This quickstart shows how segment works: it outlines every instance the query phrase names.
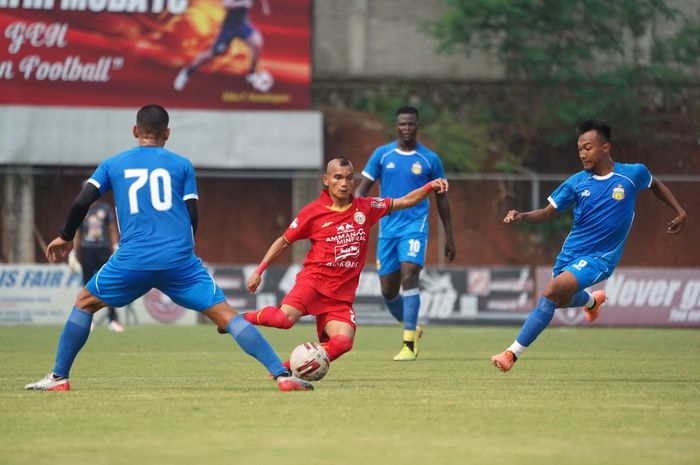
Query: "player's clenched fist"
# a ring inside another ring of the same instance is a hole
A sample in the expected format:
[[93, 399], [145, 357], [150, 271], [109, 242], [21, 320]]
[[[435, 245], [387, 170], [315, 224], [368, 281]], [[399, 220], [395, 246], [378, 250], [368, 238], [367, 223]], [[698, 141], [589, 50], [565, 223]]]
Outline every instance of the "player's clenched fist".
[[255, 272], [248, 278], [247, 283], [247, 288], [249, 292], [250, 293], [254, 293], [257, 289], [259, 286], [261, 282], [261, 275], [256, 272]]
[[521, 213], [515, 210], [510, 210], [507, 214], [503, 220], [504, 223], [509, 223], [521, 220]]
[[434, 180], [430, 182], [432, 189], [438, 193], [443, 193], [447, 192], [449, 188], [449, 184], [447, 180], [443, 178], [439, 178]]

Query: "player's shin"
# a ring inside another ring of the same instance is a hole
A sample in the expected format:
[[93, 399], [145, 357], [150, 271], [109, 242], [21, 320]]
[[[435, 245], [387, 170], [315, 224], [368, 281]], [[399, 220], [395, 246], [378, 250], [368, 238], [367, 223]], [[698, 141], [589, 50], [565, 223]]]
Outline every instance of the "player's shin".
[[244, 315], [245, 320], [252, 324], [283, 329], [290, 329], [294, 324], [280, 308], [271, 306], [268, 306], [256, 312], [249, 312]]
[[392, 299], [383, 299], [392, 316], [400, 323], [404, 321], [404, 305], [402, 296], [400, 294]]
[[415, 333], [417, 325], [420, 306], [420, 292], [418, 288], [406, 290], [402, 293], [404, 308], [404, 344], [413, 351], [414, 347]]
[[244, 319], [242, 315], [237, 315], [228, 323], [227, 330], [232, 336], [244, 351], [255, 358], [266, 367], [270, 374], [274, 377], [287, 374], [287, 370], [282, 363], [266, 339], [261, 335], [257, 329]]
[[65, 324], [59, 340], [55, 366], [52, 372], [56, 375], [68, 378], [73, 363], [78, 353], [82, 349], [90, 334], [90, 328], [93, 318], [93, 314], [85, 311], [74, 306]]
[[576, 292], [572, 298], [571, 303], [566, 307], [581, 307], [585, 306], [591, 308], [595, 302], [593, 295], [584, 289]]
[[516, 339], [518, 343], [527, 348], [548, 325], [552, 319], [556, 308], [555, 302], [545, 297], [541, 297], [537, 306], [524, 323], [521, 330]]
[[345, 353], [350, 351], [352, 349], [353, 343], [354, 338], [350, 336], [342, 335], [331, 336], [328, 341], [321, 344], [321, 345], [326, 351], [330, 361], [332, 361], [338, 358]]

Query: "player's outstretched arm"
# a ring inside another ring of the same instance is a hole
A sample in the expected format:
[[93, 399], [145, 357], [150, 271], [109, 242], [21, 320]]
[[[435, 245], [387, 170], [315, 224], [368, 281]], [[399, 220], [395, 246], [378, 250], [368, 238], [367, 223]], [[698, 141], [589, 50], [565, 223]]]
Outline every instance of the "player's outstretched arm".
[[73, 240], [77, 231], [85, 217], [91, 204], [100, 197], [100, 191], [92, 184], [86, 182], [86, 184], [74, 201], [69, 211], [67, 220], [58, 237], [53, 240], [47, 247], [46, 256], [50, 263], [54, 263], [67, 256], [73, 248]]
[[402, 197], [394, 199], [391, 207], [391, 211], [396, 211], [413, 207], [414, 206], [424, 200], [433, 190], [439, 194], [445, 193], [449, 190], [449, 185], [447, 180], [443, 178], [438, 178], [426, 184], [422, 187], [414, 190]]
[[506, 215], [503, 220], [505, 224], [521, 221], [531, 223], [541, 223], [550, 221], [556, 215], [556, 210], [550, 203], [548, 206], [542, 209], [535, 210], [528, 212], [519, 212], [515, 210], [510, 210]]
[[262, 274], [269, 264], [275, 260], [287, 249], [290, 244], [282, 235], [279, 238], [275, 240], [268, 250], [260, 264], [251, 276], [247, 279], [247, 288], [250, 293], [254, 293], [260, 285]]
[[672, 208], [677, 212], [677, 216], [667, 224], [667, 233], [672, 234], [676, 234], [682, 231], [687, 218], [687, 213], [680, 205], [674, 196], [668, 188], [668, 187], [655, 177], [654, 177], [650, 186], [650, 188], [654, 195]]

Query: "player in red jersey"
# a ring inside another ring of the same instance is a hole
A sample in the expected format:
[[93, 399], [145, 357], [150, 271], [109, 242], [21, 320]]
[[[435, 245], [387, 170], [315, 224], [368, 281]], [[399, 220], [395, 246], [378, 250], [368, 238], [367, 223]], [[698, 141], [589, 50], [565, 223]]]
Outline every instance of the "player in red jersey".
[[354, 169], [352, 164], [346, 157], [339, 157], [329, 161], [323, 181], [326, 187], [317, 199], [303, 208], [282, 236], [275, 240], [265, 255], [260, 265], [247, 281], [248, 290], [253, 294], [261, 283], [261, 275], [269, 264], [279, 257], [290, 244], [298, 240], [309, 239], [312, 245], [301, 270], [297, 275], [295, 286], [282, 301], [280, 307], [269, 306], [255, 312], [247, 312], [243, 317], [251, 324], [289, 329], [303, 316], [308, 314], [315, 316], [319, 341], [332, 361], [352, 349], [356, 328], [353, 304], [360, 274], [365, 263], [370, 229], [382, 217], [392, 212], [412, 207], [422, 201], [432, 192], [444, 193], [449, 189], [446, 179], [436, 179], [400, 198], [353, 198]]

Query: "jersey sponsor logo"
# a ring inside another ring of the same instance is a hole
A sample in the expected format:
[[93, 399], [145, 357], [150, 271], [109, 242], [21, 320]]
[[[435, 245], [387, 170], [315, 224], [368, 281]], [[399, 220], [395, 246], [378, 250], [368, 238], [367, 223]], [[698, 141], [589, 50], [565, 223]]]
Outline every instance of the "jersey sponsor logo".
[[338, 231], [336, 235], [327, 237], [325, 242], [334, 242], [337, 244], [349, 244], [353, 242], [363, 242], [367, 240], [367, 234], [364, 229], [356, 229], [352, 224], [344, 223], [337, 227]]
[[376, 197], [371, 200], [370, 206], [371, 208], [384, 209], [388, 208], [387, 202], [386, 199], [382, 198], [376, 198]]
[[580, 193], [581, 197], [587, 197], [591, 195], [591, 192], [587, 189]]
[[356, 223], [360, 225], [364, 224], [366, 220], [365, 214], [360, 211], [356, 211], [353, 217], [353, 218]]
[[622, 201], [625, 197], [625, 193], [624, 189], [621, 184], [619, 184], [614, 188], [612, 192], [612, 198], [617, 201]]
[[328, 227], [329, 226], [333, 224], [333, 221], [330, 221], [323, 223], [321, 227], [322, 228]]
[[421, 164], [420, 163], [416, 161], [412, 166], [411, 168], [411, 172], [414, 174], [419, 175], [421, 174], [423, 169]]
[[576, 264], [572, 267], [579, 271], [586, 266], [587, 266], [587, 261], [585, 260], [581, 260]]
[[387, 169], [394, 169], [396, 166], [394, 162], [389, 162], [386, 166]]
[[357, 241], [349, 244], [341, 245], [335, 247], [335, 261], [337, 262], [351, 258], [355, 258], [359, 256], [360, 252], [360, 245]]
[[296, 229], [298, 226], [298, 218], [295, 218], [291, 224], [290, 223], [289, 229]]

